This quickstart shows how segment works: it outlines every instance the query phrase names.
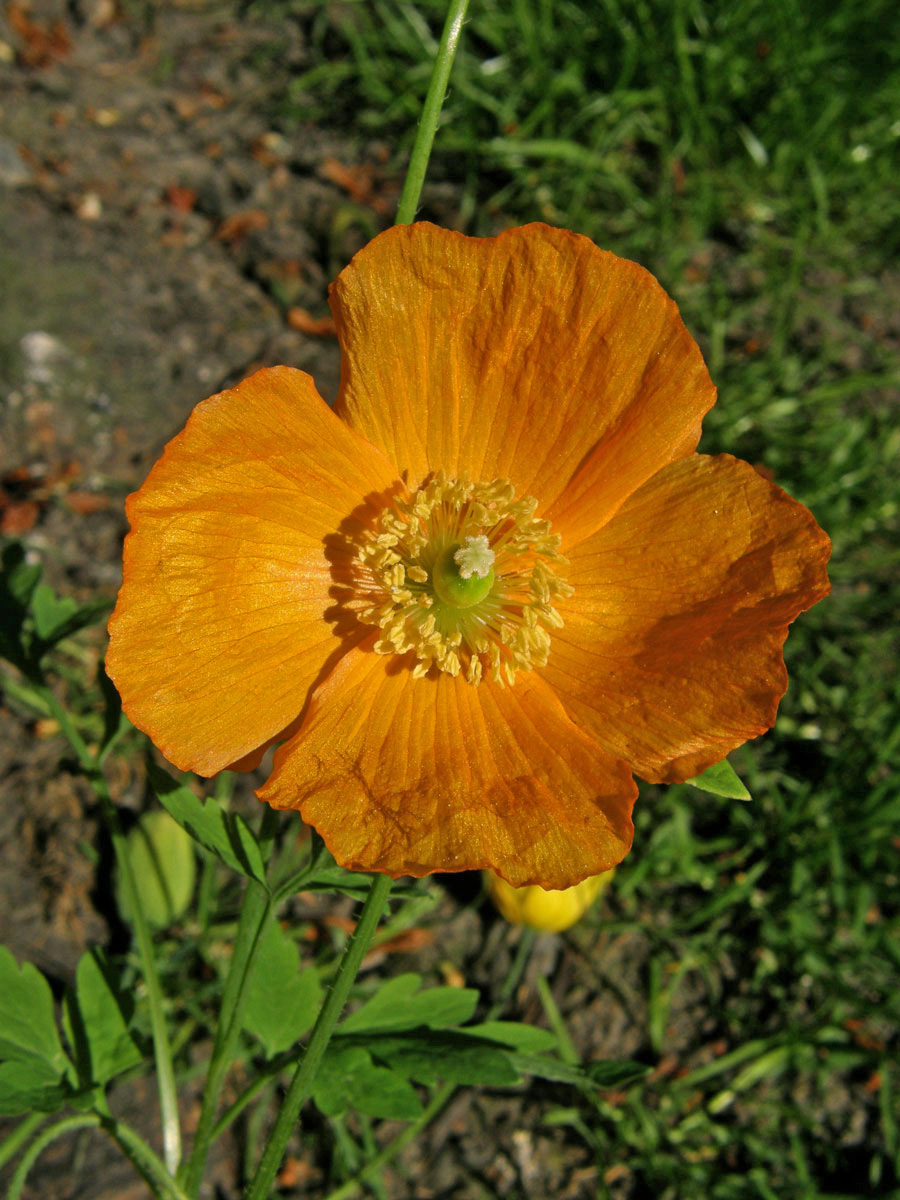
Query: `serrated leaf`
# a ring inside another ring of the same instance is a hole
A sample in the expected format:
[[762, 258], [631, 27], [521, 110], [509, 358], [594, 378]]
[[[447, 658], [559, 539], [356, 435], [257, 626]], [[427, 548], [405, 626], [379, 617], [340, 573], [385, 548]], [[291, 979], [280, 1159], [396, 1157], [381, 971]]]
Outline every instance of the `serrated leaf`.
[[410, 1121], [420, 1115], [422, 1108], [418, 1095], [409, 1082], [386, 1067], [375, 1065], [367, 1051], [359, 1046], [344, 1046], [332, 1043], [322, 1060], [313, 1088], [313, 1098], [320, 1111], [329, 1116], [339, 1116], [352, 1107], [369, 1116]]
[[442, 1028], [463, 1024], [473, 1015], [479, 996], [477, 990], [451, 987], [437, 987], [418, 992], [422, 977], [408, 972], [382, 984], [374, 996], [343, 1021], [340, 1027], [341, 1033], [356, 1033], [364, 1031], [397, 1031], [419, 1027]]
[[68, 1062], [62, 1047], [54, 1016], [52, 993], [44, 976], [31, 963], [24, 963], [20, 970], [13, 955], [4, 947], [0, 946], [0, 1058], [19, 1061], [37, 1059], [47, 1064], [58, 1078], [67, 1070]]
[[322, 1000], [322, 989], [316, 972], [311, 969], [300, 971], [298, 948], [275, 919], [270, 917], [266, 924], [252, 974], [248, 983], [244, 1014], [244, 1028], [259, 1039], [269, 1058], [287, 1049], [314, 1025]]
[[518, 1082], [519, 1076], [511, 1064], [508, 1051], [481, 1039], [467, 1036], [466, 1031], [436, 1031], [426, 1029], [399, 1035], [366, 1034], [365, 1047], [374, 1060], [387, 1066], [403, 1077], [427, 1084], [443, 1080], [463, 1085], [508, 1086]]
[[[166, 928], [182, 916], [190, 903], [196, 878], [196, 858], [193, 838], [167, 811], [155, 810], [143, 815], [127, 836], [127, 847], [142, 912], [151, 926], [157, 929]], [[121, 913], [127, 919], [131, 919], [126, 889], [117, 875], [116, 899]]]
[[100, 951], [91, 951], [83, 956], [77, 965], [75, 994], [69, 993], [66, 998], [66, 1030], [75, 1051], [80, 1080], [83, 1085], [102, 1084], [142, 1061], [143, 1055], [131, 1036], [128, 1028], [133, 1009], [131, 998], [120, 990], [115, 973]]
[[0, 1062], [0, 1116], [15, 1116], [34, 1111], [43, 1112], [53, 1112], [63, 1107], [69, 1097], [69, 1089], [62, 1083], [59, 1073], [55, 1071], [45, 1062], [35, 1057], [23, 1060]]
[[254, 834], [240, 816], [225, 812], [214, 799], [200, 800], [185, 786], [179, 783], [155, 764], [150, 763], [148, 773], [151, 785], [157, 797], [169, 813], [197, 841], [215, 854], [232, 869], [265, 884], [265, 870], [258, 842]]
[[751, 795], [728, 761], [724, 760], [708, 768], [698, 776], [685, 782], [691, 786], [723, 797], [745, 801], [752, 801]]

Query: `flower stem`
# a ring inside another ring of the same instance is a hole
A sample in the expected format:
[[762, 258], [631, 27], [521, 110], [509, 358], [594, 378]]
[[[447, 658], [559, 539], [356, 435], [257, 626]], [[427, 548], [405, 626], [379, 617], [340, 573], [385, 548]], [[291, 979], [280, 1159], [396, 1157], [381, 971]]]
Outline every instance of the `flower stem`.
[[276, 1123], [246, 1195], [246, 1200], [267, 1200], [274, 1180], [304, 1102], [310, 1094], [317, 1070], [348, 997], [363, 957], [371, 941], [387, 902], [392, 882], [387, 875], [375, 875], [355, 931], [346, 949], [337, 975], [318, 1017], [305, 1052], [285, 1097]]
[[[247, 992], [246, 985], [250, 977], [264, 926], [271, 907], [270, 893], [261, 883], [248, 878], [223, 996], [193, 1147], [184, 1175], [184, 1187], [189, 1196], [195, 1196], [199, 1189], [209, 1148], [215, 1134], [214, 1124], [222, 1085], [234, 1058], [236, 1045], [242, 1028], [242, 1015]], [[267, 861], [278, 823], [278, 812], [266, 805], [259, 836], [263, 861]]]
[[412, 152], [396, 216], [396, 224], [408, 224], [414, 221], [418, 204], [454, 58], [457, 50], [469, 0], [451, 0], [447, 14]]
[[150, 931], [144, 915], [126, 841], [116, 808], [98, 760], [92, 753], [75, 727], [67, 711], [42, 679], [33, 676], [29, 679], [39, 691], [77, 756], [82, 770], [89, 780], [100, 803], [101, 811], [111, 838], [125, 898], [136, 939], [148, 999], [160, 1104], [164, 1157], [167, 1170], [174, 1175], [181, 1157], [181, 1138], [173, 1062], [166, 1024], [162, 995]]

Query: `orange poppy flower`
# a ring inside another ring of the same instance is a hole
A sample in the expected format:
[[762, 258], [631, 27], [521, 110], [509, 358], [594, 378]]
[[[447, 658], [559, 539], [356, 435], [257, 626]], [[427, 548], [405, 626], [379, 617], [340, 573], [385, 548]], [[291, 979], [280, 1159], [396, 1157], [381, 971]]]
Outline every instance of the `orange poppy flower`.
[[490, 867], [512, 884], [563, 889], [618, 864], [631, 846], [634, 773], [650, 781], [684, 781], [771, 726], [787, 682], [781, 650], [789, 621], [827, 593], [828, 540], [805, 509], [743, 462], [693, 452], [716, 390], [674, 304], [646, 271], [568, 232], [536, 224], [479, 240], [420, 223], [384, 232], [357, 255], [332, 287], [331, 301], [343, 356], [339, 399], [329, 410], [307, 375], [284, 367], [265, 370], [200, 404], [127, 506], [131, 522], [107, 665], [129, 716], [178, 767], [205, 774], [258, 764], [266, 747], [282, 741], [259, 797], [278, 808], [297, 808], [344, 866], [396, 875]]

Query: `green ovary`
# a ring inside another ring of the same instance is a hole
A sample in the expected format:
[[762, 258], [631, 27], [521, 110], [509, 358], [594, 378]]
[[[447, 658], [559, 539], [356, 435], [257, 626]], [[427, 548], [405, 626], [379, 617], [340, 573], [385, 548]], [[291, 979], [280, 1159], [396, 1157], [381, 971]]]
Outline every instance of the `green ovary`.
[[443, 604], [456, 609], [468, 609], [478, 604], [488, 596], [494, 584], [494, 572], [491, 567], [484, 576], [473, 574], [464, 579], [455, 557], [461, 547], [457, 545], [451, 545], [443, 550], [434, 562], [431, 572], [431, 583], [435, 595]]

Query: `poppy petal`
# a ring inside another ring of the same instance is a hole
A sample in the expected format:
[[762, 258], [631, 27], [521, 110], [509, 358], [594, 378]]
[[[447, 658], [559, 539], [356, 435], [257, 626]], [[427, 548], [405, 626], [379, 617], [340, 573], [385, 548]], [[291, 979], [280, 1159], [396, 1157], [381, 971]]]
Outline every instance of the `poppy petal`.
[[575, 594], [557, 604], [565, 626], [554, 633], [548, 665], [540, 671], [576, 721], [640, 776], [654, 783], [689, 779], [771, 725], [788, 682], [781, 651], [790, 621], [829, 592], [825, 569], [831, 545], [807, 509], [742, 462], [725, 455], [714, 458], [696, 455], [667, 467], [633, 495], [603, 530], [571, 551], [567, 576]]
[[336, 411], [386, 454], [413, 487], [439, 468], [452, 477], [465, 472], [475, 481], [508, 477], [521, 495], [532, 495], [570, 544], [599, 528], [627, 496], [663, 466], [695, 450], [702, 418], [716, 397], [698, 349], [682, 323], [677, 308], [646, 269], [601, 250], [584, 237], [537, 223], [480, 240], [422, 223], [389, 229], [361, 250], [332, 286], [331, 301], [342, 347], [342, 381]]
[[273, 774], [257, 794], [275, 807], [299, 809], [305, 821], [317, 829], [340, 864], [352, 869], [402, 875], [489, 867], [516, 886], [534, 882], [548, 888], [565, 888], [617, 864], [629, 850], [632, 834], [630, 812], [637, 789], [627, 769], [576, 728], [550, 690], [534, 675], [522, 676], [511, 689], [486, 682], [477, 687], [447, 674], [415, 680], [403, 659], [367, 652], [368, 642], [349, 652], [315, 693], [300, 732], [276, 753]]
[[304, 372], [273, 367], [200, 404], [126, 508], [133, 528], [126, 540], [122, 587], [111, 622], [107, 668], [121, 694], [126, 713], [177, 766], [209, 775], [249, 755], [288, 727], [300, 714], [312, 685], [344, 648], [336, 622], [328, 618], [341, 565], [333, 533], [393, 483], [395, 473], [379, 453], [333, 415]]

